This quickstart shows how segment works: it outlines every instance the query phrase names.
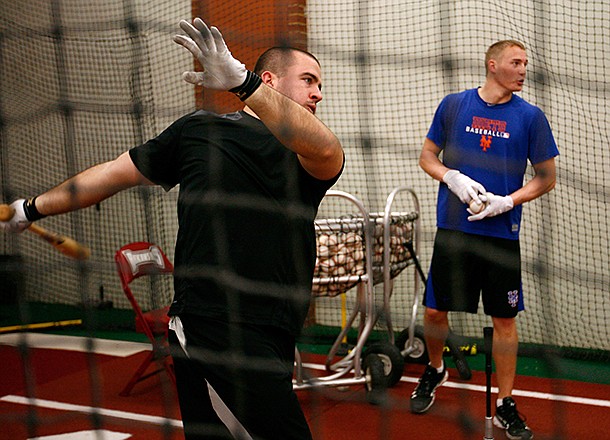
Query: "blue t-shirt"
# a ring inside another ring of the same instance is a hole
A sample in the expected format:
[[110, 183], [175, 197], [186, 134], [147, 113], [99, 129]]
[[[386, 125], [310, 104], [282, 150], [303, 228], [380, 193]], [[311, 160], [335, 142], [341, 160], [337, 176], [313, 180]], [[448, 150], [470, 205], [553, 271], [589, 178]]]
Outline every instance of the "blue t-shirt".
[[[533, 165], [545, 161], [559, 154], [550, 126], [543, 112], [537, 107], [514, 94], [509, 102], [490, 106], [479, 97], [477, 89], [471, 89], [444, 97], [437, 110], [427, 137], [443, 150], [442, 162], [451, 169], [455, 169], [482, 184], [488, 191], [501, 196], [510, 194], [522, 187], [528, 159]], [[448, 188], [445, 183], [440, 183], [437, 205], [437, 227], [482, 235], [516, 240], [519, 236], [522, 208], [521, 204], [500, 215], [469, 222], [467, 208]]]

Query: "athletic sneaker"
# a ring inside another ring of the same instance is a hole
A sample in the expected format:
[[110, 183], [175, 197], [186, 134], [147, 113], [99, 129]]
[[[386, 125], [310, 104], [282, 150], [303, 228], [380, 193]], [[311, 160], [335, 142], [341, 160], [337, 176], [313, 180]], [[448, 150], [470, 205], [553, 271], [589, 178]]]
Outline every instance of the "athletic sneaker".
[[411, 408], [411, 412], [416, 413], [424, 413], [431, 407], [435, 399], [435, 390], [445, 382], [448, 378], [448, 371], [444, 365], [442, 374], [437, 372], [436, 368], [428, 365], [419, 381], [419, 383], [413, 392], [410, 399]]
[[496, 408], [496, 414], [493, 421], [496, 426], [506, 430], [506, 435], [509, 439], [516, 440], [529, 440], [533, 438], [533, 433], [525, 423], [525, 420], [517, 410], [515, 401], [510, 397], [505, 397], [502, 401], [502, 405]]

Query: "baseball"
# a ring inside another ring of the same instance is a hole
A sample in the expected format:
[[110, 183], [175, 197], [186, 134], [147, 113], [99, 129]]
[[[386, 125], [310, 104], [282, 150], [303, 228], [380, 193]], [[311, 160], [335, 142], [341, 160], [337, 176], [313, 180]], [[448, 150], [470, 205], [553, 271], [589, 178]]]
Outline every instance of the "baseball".
[[469, 203], [469, 206], [470, 210], [473, 214], [477, 214], [482, 211], [485, 207], [485, 203], [481, 202], [476, 199], [472, 199]]

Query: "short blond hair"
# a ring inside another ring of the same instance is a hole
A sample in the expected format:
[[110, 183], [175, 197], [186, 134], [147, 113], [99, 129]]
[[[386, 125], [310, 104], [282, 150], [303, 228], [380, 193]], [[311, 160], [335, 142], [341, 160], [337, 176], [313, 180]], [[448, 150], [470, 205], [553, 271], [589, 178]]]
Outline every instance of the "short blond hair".
[[497, 59], [502, 52], [507, 48], [516, 46], [520, 48], [525, 51], [526, 49], [524, 44], [516, 40], [501, 40], [491, 45], [487, 50], [485, 56], [485, 68], [488, 73], [488, 64], [491, 59]]

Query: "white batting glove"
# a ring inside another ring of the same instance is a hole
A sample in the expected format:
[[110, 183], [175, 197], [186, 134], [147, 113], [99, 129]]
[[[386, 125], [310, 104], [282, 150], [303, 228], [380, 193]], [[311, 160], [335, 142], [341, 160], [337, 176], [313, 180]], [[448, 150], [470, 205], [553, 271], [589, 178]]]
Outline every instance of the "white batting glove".
[[10, 220], [6, 221], [0, 221], [0, 228], [6, 232], [19, 233], [23, 231], [29, 227], [32, 222], [27, 219], [24, 209], [24, 205], [25, 199], [18, 199], [10, 205], [14, 211], [14, 215]]
[[486, 203], [486, 207], [479, 213], [468, 217], [468, 221], [475, 221], [480, 220], [486, 217], [493, 217], [508, 211], [514, 207], [514, 201], [510, 195], [504, 196], [499, 196], [487, 191], [484, 195], [479, 196]]
[[448, 170], [443, 177], [443, 181], [447, 184], [449, 189], [459, 198], [461, 202], [467, 204], [473, 199], [480, 200], [479, 193], [484, 194], [486, 191], [483, 185], [456, 170]]
[[214, 25], [210, 28], [199, 18], [195, 18], [192, 24], [184, 20], [180, 20], [180, 27], [189, 36], [179, 35], [174, 36], [173, 40], [187, 49], [197, 58], [203, 67], [204, 72], [183, 72], [183, 79], [191, 84], [200, 85], [210, 89], [223, 90], [229, 90], [241, 86], [245, 82], [247, 75], [247, 70], [244, 65], [232, 56], [219, 30]]

